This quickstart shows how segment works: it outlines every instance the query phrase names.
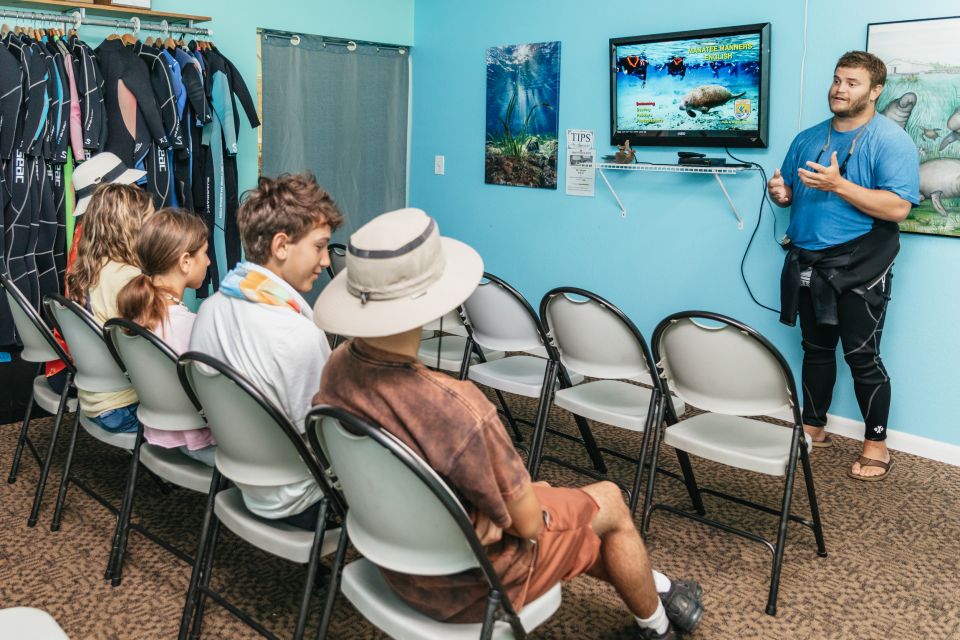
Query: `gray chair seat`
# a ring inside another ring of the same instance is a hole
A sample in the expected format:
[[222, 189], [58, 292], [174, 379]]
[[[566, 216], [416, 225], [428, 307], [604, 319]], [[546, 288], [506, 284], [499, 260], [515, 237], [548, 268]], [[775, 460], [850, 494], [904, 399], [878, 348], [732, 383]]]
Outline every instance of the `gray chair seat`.
[[[360, 559], [347, 565], [343, 571], [341, 589], [345, 596], [364, 617], [391, 637], [405, 640], [414, 639], [474, 640], [480, 636], [481, 624], [455, 624], [439, 622], [420, 613], [408, 605], [389, 588], [376, 565], [365, 559]], [[547, 620], [561, 605], [561, 587], [559, 583], [539, 598], [525, 605], [519, 613], [524, 629], [529, 632]], [[500, 621], [495, 624], [492, 638], [499, 640], [515, 638], [509, 623]]]
[[[651, 389], [616, 380], [600, 380], [556, 391], [555, 404], [573, 413], [598, 422], [640, 432], [645, 429], [651, 394]], [[684, 406], [681, 401], [674, 399], [674, 405], [680, 415], [684, 412]]]
[[[282, 522], [261, 518], [251, 513], [245, 506], [240, 489], [233, 487], [217, 494], [214, 508], [217, 518], [236, 535], [258, 548], [291, 561], [303, 564], [308, 563], [315, 532], [301, 529]], [[320, 557], [332, 553], [336, 548], [340, 532], [339, 528], [326, 531], [321, 546]]]
[[69, 638], [52, 616], [46, 612], [35, 608], [25, 607], [13, 607], [0, 610], [0, 638], [40, 640], [69, 640]]
[[[39, 375], [34, 378], [33, 387], [35, 403], [49, 413], [56, 414], [58, 410], [60, 401], [60, 395], [51, 388], [45, 375]], [[74, 412], [77, 408], [77, 398], [68, 398], [66, 408], [66, 412]]]
[[[521, 355], [517, 355], [490, 362], [473, 365], [469, 368], [468, 376], [470, 380], [503, 391], [526, 397], [539, 398], [541, 392], [547, 360], [533, 356]], [[573, 385], [583, 381], [583, 376], [569, 371]]]
[[[724, 464], [774, 476], [784, 476], [788, 462], [792, 430], [788, 428], [778, 428], [771, 424], [748, 418], [715, 413], [706, 413], [689, 418], [665, 429], [664, 443], [691, 454]], [[806, 435], [807, 447], [811, 447], [811, 439]]]
[[79, 421], [84, 430], [96, 439], [109, 445], [132, 451], [134, 447], [136, 438], [136, 432], [124, 433], [111, 433], [93, 422], [93, 421], [80, 410], [79, 417]]
[[[441, 338], [433, 337], [422, 340], [418, 352], [418, 359], [427, 366], [450, 372], [459, 372], [461, 367], [463, 355], [467, 338], [455, 335], [445, 335]], [[487, 361], [497, 360], [504, 357], [504, 352], [484, 349], [482, 350]], [[471, 354], [471, 365], [480, 362], [475, 354]], [[438, 348], [440, 357], [438, 368]]]
[[145, 443], [140, 448], [140, 462], [148, 469], [161, 478], [176, 485], [204, 494], [208, 493], [212, 478], [213, 468], [198, 461], [190, 458], [175, 448], [170, 449]]

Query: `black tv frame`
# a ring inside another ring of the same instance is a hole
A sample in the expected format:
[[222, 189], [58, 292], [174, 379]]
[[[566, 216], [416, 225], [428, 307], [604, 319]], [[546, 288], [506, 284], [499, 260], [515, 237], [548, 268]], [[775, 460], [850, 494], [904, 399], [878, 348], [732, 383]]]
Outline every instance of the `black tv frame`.
[[[657, 34], [615, 38], [609, 39], [610, 63], [610, 103], [611, 145], [621, 145], [628, 138], [633, 146], [720, 147], [745, 148], [767, 148], [769, 136], [769, 84], [771, 48], [770, 44], [771, 22], [728, 27], [692, 30]], [[745, 132], [736, 134], [726, 131], [702, 132], [666, 132], [654, 131], [647, 133], [617, 131], [617, 47], [625, 45], [742, 35], [750, 33], [760, 33], [760, 82], [759, 129], [756, 136], [750, 136]]]

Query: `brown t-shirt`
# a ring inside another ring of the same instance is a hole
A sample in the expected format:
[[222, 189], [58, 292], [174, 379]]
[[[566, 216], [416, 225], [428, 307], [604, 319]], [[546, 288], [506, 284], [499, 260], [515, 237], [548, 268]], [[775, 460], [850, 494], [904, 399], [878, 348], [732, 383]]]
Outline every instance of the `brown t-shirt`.
[[[357, 338], [335, 350], [323, 372], [320, 391], [314, 398], [314, 403], [338, 406], [389, 431], [417, 453], [457, 492], [475, 525], [483, 517], [505, 530], [512, 522], [506, 504], [520, 496], [531, 480], [492, 404], [474, 384], [432, 371], [412, 358], [380, 350]], [[454, 622], [477, 622], [482, 620], [489, 588], [479, 568], [448, 576], [413, 576], [381, 569], [386, 581], [409, 605], [438, 620]], [[524, 603], [535, 552], [534, 544], [504, 532], [501, 539], [485, 548], [515, 607], [519, 609]]]

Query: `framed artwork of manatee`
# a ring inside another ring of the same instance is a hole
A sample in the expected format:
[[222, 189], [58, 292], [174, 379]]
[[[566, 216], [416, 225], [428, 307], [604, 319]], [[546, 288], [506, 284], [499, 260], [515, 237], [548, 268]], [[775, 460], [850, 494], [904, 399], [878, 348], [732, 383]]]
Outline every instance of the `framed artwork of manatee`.
[[920, 184], [921, 202], [901, 225], [901, 231], [960, 237], [960, 45], [960, 16], [899, 22], [868, 24], [867, 50], [882, 59], [887, 67], [887, 82], [877, 104], [879, 111], [904, 128], [916, 143], [920, 156]]

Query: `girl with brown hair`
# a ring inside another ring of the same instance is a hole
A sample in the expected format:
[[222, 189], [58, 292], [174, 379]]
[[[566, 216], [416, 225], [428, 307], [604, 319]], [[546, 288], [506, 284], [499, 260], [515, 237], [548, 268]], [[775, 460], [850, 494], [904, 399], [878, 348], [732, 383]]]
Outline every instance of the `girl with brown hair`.
[[[66, 292], [68, 297], [89, 309], [96, 320], [101, 324], [117, 315], [117, 297], [120, 290], [131, 280], [140, 274], [140, 263], [133, 249], [143, 221], [155, 211], [149, 193], [133, 185], [109, 183], [98, 186], [93, 193], [86, 211], [77, 249], [77, 259], [68, 270], [66, 278]], [[81, 410], [104, 430], [116, 433], [137, 431], [138, 425], [136, 417], [137, 396], [132, 389], [113, 392], [94, 392], [79, 390], [78, 394]]]
[[[188, 350], [190, 337], [196, 316], [181, 302], [185, 289], [198, 287], [202, 284], [210, 262], [207, 256], [208, 234], [206, 225], [202, 219], [187, 212], [171, 209], [162, 209], [151, 216], [143, 223], [136, 243], [135, 256], [143, 271], [127, 283], [119, 293], [117, 300], [119, 316], [132, 321], [154, 332], [178, 354]], [[166, 448], [178, 448], [186, 455], [212, 466], [215, 446], [208, 428], [183, 431], [154, 430], [144, 423], [144, 436], [149, 443]]]

